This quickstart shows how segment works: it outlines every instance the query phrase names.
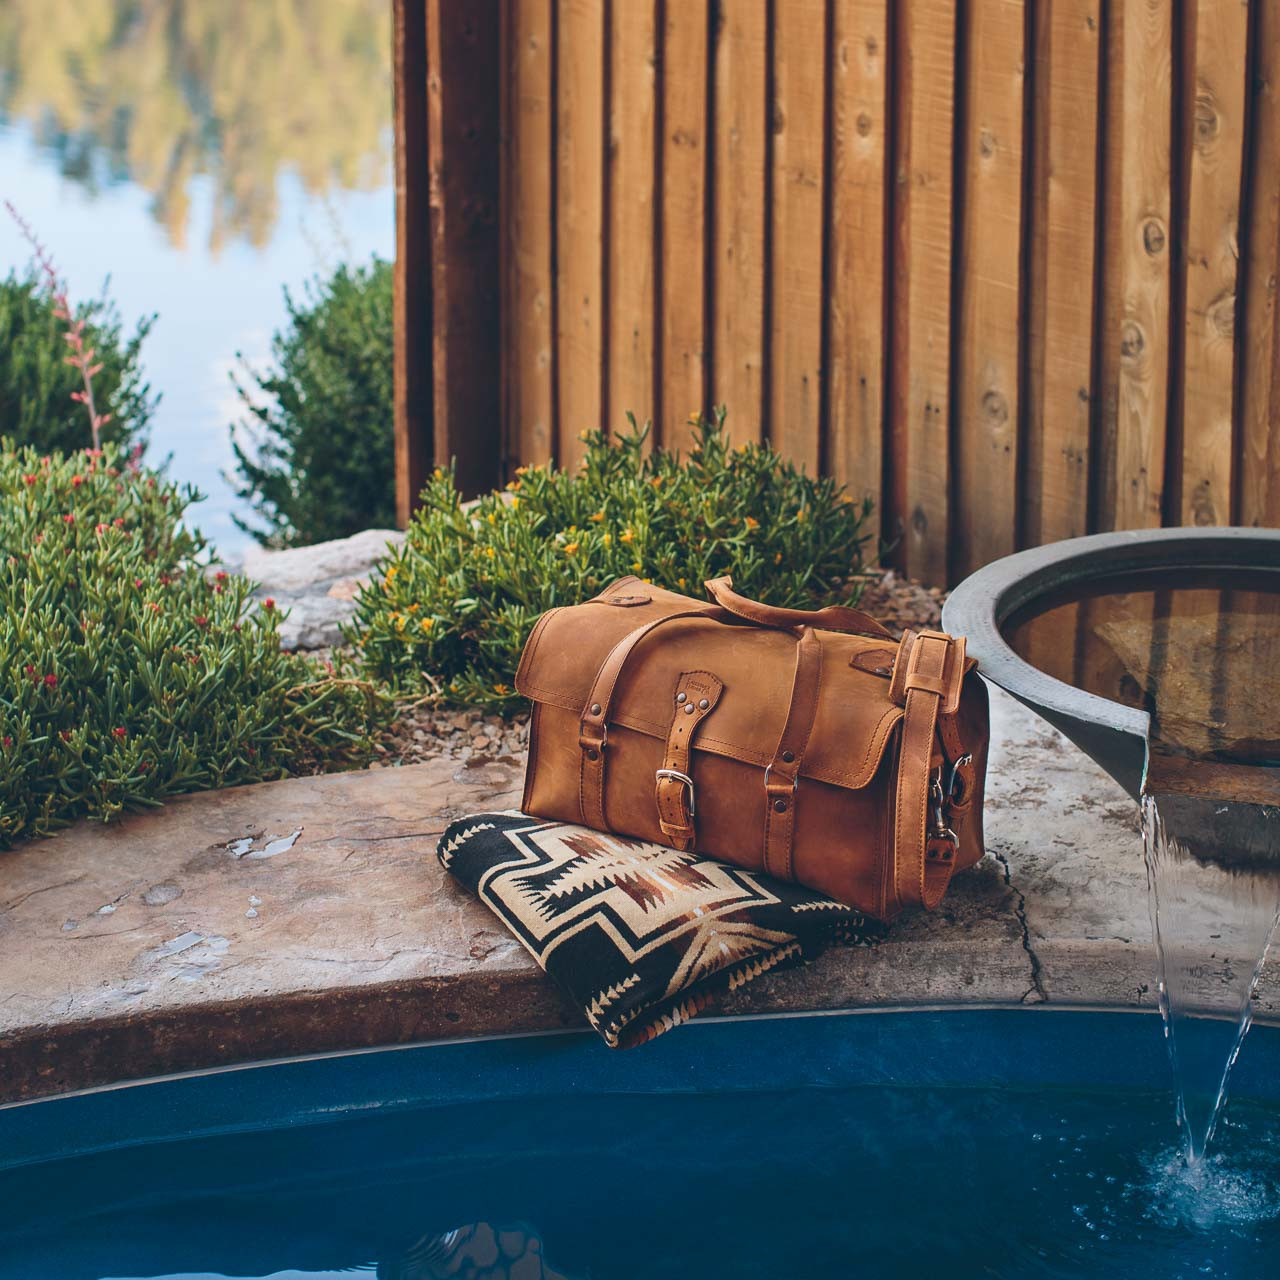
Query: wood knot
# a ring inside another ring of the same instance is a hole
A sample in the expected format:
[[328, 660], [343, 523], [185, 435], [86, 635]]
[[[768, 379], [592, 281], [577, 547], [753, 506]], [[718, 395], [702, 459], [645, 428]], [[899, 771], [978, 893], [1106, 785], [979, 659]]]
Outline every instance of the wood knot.
[[1166, 234], [1163, 226], [1158, 219], [1150, 218], [1143, 225], [1142, 233], [1144, 248], [1149, 255], [1155, 256], [1164, 251], [1166, 244]]
[[863, 137], [867, 137], [871, 132], [873, 124], [872, 118], [868, 112], [864, 111], [859, 113], [856, 120], [855, 125], [857, 133]]
[[1194, 139], [1196, 147], [1205, 147], [1215, 140], [1220, 130], [1220, 120], [1211, 95], [1202, 90], [1196, 97], [1194, 108]]
[[1235, 330], [1236, 298], [1233, 291], [1228, 291], [1214, 300], [1208, 308], [1207, 317], [1214, 332], [1219, 336], [1226, 339], [1233, 339]]
[[1120, 353], [1122, 357], [1133, 359], [1141, 354], [1145, 347], [1145, 338], [1141, 329], [1134, 321], [1124, 323], [1121, 334]]
[[993, 427], [1003, 426], [1009, 420], [1009, 410], [1007, 401], [1003, 394], [994, 389], [988, 389], [981, 398], [981, 410]]
[[785, 127], [785, 116], [780, 106], [775, 104], [774, 110], [772, 116], [772, 130], [774, 134], [781, 134]]
[[911, 521], [913, 529], [916, 533], [922, 536], [927, 532], [928, 526], [928, 516], [922, 506], [917, 505], [912, 512]]
[[981, 155], [985, 158], [989, 158], [994, 155], [997, 149], [997, 141], [993, 133], [989, 129], [984, 129], [980, 131], [979, 140], [979, 150]]

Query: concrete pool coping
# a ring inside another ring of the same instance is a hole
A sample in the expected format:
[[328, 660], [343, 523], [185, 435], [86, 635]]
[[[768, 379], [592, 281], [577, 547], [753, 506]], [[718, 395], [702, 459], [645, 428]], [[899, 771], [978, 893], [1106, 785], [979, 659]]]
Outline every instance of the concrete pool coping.
[[[417, 1042], [581, 1027], [581, 1017], [488, 911], [443, 875], [434, 848], [446, 824], [464, 813], [518, 806], [522, 761], [510, 758], [462, 765], [452, 761], [300, 779], [190, 796], [108, 827], [87, 824], [0, 856], [0, 1103], [125, 1081], [260, 1060]], [[938, 912], [905, 916], [877, 949], [834, 950], [802, 969], [767, 975], [734, 993], [721, 1012], [731, 1015], [836, 1009], [1020, 1005], [1150, 1009], [1157, 1002], [1137, 808], [1114, 781], [1043, 721], [993, 688], [993, 743], [987, 819], [988, 859], [956, 880]], [[1271, 966], [1259, 986], [1256, 1017], [1280, 1019], [1280, 981]]]

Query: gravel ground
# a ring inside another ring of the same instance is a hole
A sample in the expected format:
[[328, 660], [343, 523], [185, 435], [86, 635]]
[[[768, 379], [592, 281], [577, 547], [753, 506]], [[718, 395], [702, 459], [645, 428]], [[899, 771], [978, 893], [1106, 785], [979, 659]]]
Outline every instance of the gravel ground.
[[[518, 764], [523, 760], [527, 741], [529, 714], [523, 711], [508, 719], [478, 710], [449, 710], [425, 704], [409, 704], [402, 709], [379, 750], [381, 755], [371, 768], [417, 763], [438, 757], [481, 763], [495, 761]], [[926, 588], [903, 578], [890, 569], [879, 581], [868, 584], [859, 606], [897, 632], [907, 627], [939, 627], [944, 593], [938, 588]]]

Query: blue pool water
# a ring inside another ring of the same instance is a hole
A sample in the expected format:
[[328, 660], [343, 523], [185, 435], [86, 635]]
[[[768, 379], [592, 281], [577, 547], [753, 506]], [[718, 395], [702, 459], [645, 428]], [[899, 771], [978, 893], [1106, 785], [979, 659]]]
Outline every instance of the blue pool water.
[[1159, 1021], [1144, 1015], [994, 1011], [855, 1015], [696, 1024], [641, 1050], [613, 1055], [585, 1036], [554, 1036], [396, 1050], [214, 1073], [0, 1110], [0, 1277], [36, 1280], [157, 1276], [336, 1276], [356, 1267], [390, 1277], [1025, 1277], [1273, 1277], [1280, 1268], [1280, 1030], [1255, 1027], [1242, 1055], [1219, 1145], [1198, 1181], [1181, 1167]]

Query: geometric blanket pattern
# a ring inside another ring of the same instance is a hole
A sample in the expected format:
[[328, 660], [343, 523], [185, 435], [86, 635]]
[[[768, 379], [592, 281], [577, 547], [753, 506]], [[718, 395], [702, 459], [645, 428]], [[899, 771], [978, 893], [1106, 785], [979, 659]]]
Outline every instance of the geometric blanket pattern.
[[825, 895], [693, 853], [515, 813], [477, 814], [453, 823], [439, 841], [438, 856], [444, 868], [485, 903], [583, 1012], [590, 1024], [612, 1048], [640, 1045], [700, 1012], [722, 996], [763, 973], [810, 959], [831, 944], [871, 945], [883, 936], [883, 926]]

